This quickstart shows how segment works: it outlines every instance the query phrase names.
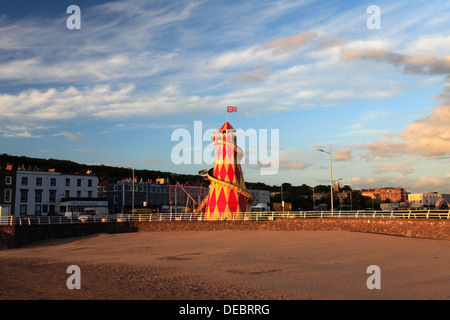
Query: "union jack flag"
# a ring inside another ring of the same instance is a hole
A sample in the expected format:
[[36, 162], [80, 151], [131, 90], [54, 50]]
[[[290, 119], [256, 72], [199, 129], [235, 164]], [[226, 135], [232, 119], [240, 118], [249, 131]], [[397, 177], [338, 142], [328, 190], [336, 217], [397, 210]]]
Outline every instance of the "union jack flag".
[[227, 106], [227, 112], [237, 112], [237, 107], [233, 106]]

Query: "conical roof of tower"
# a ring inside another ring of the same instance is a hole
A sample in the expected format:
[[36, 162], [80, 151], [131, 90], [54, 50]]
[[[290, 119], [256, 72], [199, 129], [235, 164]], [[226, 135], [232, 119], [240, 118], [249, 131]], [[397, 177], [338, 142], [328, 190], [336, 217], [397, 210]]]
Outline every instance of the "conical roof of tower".
[[229, 122], [225, 122], [224, 124], [220, 129], [220, 131], [231, 129], [234, 129]]

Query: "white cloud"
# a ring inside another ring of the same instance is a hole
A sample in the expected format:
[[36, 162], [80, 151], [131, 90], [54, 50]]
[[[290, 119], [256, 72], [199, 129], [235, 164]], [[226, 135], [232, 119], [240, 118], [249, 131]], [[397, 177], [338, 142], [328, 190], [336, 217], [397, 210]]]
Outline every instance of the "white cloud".
[[368, 159], [375, 157], [385, 157], [400, 156], [406, 154], [418, 154], [425, 157], [431, 157], [442, 156], [450, 152], [450, 127], [448, 124], [450, 120], [450, 105], [444, 104], [435, 109], [431, 115], [425, 118], [416, 120], [403, 131], [398, 134], [395, 140], [373, 142], [359, 146], [358, 149], [367, 150], [368, 152], [364, 157]]
[[351, 159], [352, 154], [352, 150], [350, 149], [344, 149], [346, 150], [341, 150], [336, 152], [334, 157], [333, 161], [338, 161], [336, 162], [343, 161], [347, 161]]
[[304, 33], [292, 35], [287, 37], [281, 38], [276, 39], [265, 45], [265, 49], [271, 49], [272, 55], [277, 56], [287, 54], [293, 52], [302, 46], [303, 46], [309, 42], [317, 36], [317, 33], [313, 32]]
[[2, 135], [3, 137], [8, 138], [30, 138], [35, 137], [33, 138], [40, 137], [32, 134], [27, 130], [26, 131], [16, 132], [3, 132]]
[[84, 140], [80, 137], [74, 134], [64, 131], [59, 131], [61, 132], [57, 135], [61, 135], [66, 137], [71, 141], [82, 141]]
[[282, 38], [275, 39], [268, 43], [263, 45], [255, 45], [251, 47], [226, 52], [206, 61], [206, 62], [202, 65], [208, 69], [218, 69], [233, 68], [245, 66], [257, 66], [263, 64], [282, 61], [285, 56], [295, 52], [296, 50], [305, 45], [317, 35], [314, 33], [305, 33], [301, 34], [297, 34]]
[[335, 90], [327, 94], [326, 97], [328, 99], [342, 99], [352, 97], [354, 94], [355, 93], [351, 90], [346, 89], [344, 90]]
[[423, 36], [409, 44], [407, 46], [403, 52], [412, 52], [418, 55], [422, 56], [426, 56], [433, 55], [438, 56], [442, 54], [442, 53], [446, 53], [450, 52], [450, 36], [436, 35], [427, 36]]
[[322, 91], [318, 89], [314, 90], [302, 90], [296, 94], [295, 93], [294, 97], [302, 99], [310, 99], [315, 97], [321, 94]]
[[0, 135], [5, 138], [42, 138], [44, 134], [40, 133], [35, 133], [49, 130], [52, 127], [45, 127], [28, 123], [25, 124], [22, 120], [21, 124], [5, 124], [4, 127], [0, 127]]
[[423, 176], [416, 179], [410, 183], [410, 188], [413, 190], [419, 190], [419, 192], [427, 192], [431, 190], [440, 192], [445, 193], [449, 193], [450, 178], [446, 177], [447, 178], [437, 177], [431, 177]]
[[404, 174], [408, 174], [413, 172], [414, 171], [412, 167], [408, 165], [404, 164], [392, 165], [394, 164], [390, 164], [386, 165], [373, 165], [370, 167], [374, 168], [376, 173], [394, 172], [398, 172]]
[[258, 82], [263, 81], [267, 78], [268, 74], [268, 68], [266, 67], [260, 67], [262, 68], [257, 68], [247, 72], [238, 77], [238, 80], [241, 81], [248, 82], [246, 81], [254, 82]]
[[408, 151], [418, 153], [427, 156], [439, 156], [450, 152], [450, 103], [444, 103], [434, 110], [432, 114], [425, 118], [416, 120], [401, 133], [401, 135], [408, 147]]
[[[439, 106], [435, 108], [431, 114], [423, 118], [417, 119], [407, 126], [403, 131], [389, 135], [385, 131], [385, 139], [378, 141], [366, 143], [355, 148], [367, 151], [362, 156], [363, 159], [373, 159], [377, 157], [384, 158], [399, 157], [405, 155], [417, 154], [423, 157], [430, 158], [444, 156], [450, 152], [450, 90], [450, 86], [446, 82], [443, 92], [435, 98], [443, 101]], [[368, 114], [368, 119], [376, 119], [385, 118], [383, 111], [381, 114]], [[450, 77], [446, 80], [450, 81]]]
[[[392, 48], [391, 39], [348, 39], [332, 28], [326, 31], [317, 22], [306, 28], [272, 30], [268, 34], [261, 33], [267, 22], [278, 18], [283, 14], [307, 5], [309, 1], [265, 3], [255, 8], [249, 3], [229, 5], [198, 1], [181, 3], [156, 4], [143, 1], [109, 2], [93, 7], [83, 15], [83, 34], [62, 32], [38, 21], [22, 21], [20, 26], [0, 28], [0, 42], [8, 43], [4, 50], [19, 50], [26, 47], [31, 55], [0, 63], [0, 79], [28, 84], [39, 83], [48, 89], [33, 90], [34, 97], [29, 91], [0, 96], [0, 101], [11, 107], [0, 107], [9, 120], [25, 115], [33, 120], [50, 121], [78, 118], [89, 115], [101, 119], [166, 116], [179, 113], [184, 114], [205, 110], [214, 114], [230, 101], [257, 115], [307, 108], [338, 106], [341, 101], [390, 98], [397, 91], [381, 84], [375, 88], [371, 82], [342, 81], [342, 74], [351, 78], [360, 72], [349, 64], [339, 60], [341, 46], [351, 51], [366, 48]], [[356, 8], [329, 21], [329, 26], [358, 12]], [[183, 22], [201, 18], [204, 23], [192, 25]], [[351, 25], [343, 24], [343, 31], [351, 30]], [[239, 34], [247, 32], [252, 29], [250, 36], [244, 37]], [[221, 15], [212, 17], [210, 13], [220, 11]], [[222, 47], [223, 40], [232, 45]], [[225, 6], [229, 11], [224, 12], [220, 6]], [[36, 30], [39, 24], [39, 38]], [[42, 43], [49, 44], [47, 49]]]
[[341, 59], [347, 61], [357, 59], [380, 61], [393, 65], [402, 69], [404, 73], [411, 74], [433, 75], [436, 74], [450, 74], [450, 56], [446, 56], [441, 58], [438, 58], [432, 54], [425, 56], [414, 55], [398, 53], [397, 52], [381, 49], [363, 49], [361, 50], [347, 50], [343, 51]]

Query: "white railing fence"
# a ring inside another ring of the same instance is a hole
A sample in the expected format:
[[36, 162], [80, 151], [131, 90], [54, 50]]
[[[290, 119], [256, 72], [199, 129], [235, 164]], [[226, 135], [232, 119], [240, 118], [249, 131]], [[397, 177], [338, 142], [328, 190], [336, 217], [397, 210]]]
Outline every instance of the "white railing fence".
[[309, 211], [303, 211], [281, 212], [276, 211], [266, 212], [249, 212], [241, 213], [238, 218], [220, 218], [211, 219], [202, 214], [195, 214], [191, 212], [185, 213], [172, 213], [168, 212], [164, 213], [140, 214], [121, 214], [98, 216], [93, 216], [88, 219], [80, 219], [61, 216], [29, 216], [25, 217], [9, 216], [0, 216], [0, 225], [28, 225], [90, 223], [121, 222], [168, 221], [222, 221], [226, 220], [241, 221], [271, 221], [282, 218], [297, 218], [301, 219], [306, 218], [371, 218], [406, 219], [450, 219], [450, 210], [410, 210], [406, 211]]

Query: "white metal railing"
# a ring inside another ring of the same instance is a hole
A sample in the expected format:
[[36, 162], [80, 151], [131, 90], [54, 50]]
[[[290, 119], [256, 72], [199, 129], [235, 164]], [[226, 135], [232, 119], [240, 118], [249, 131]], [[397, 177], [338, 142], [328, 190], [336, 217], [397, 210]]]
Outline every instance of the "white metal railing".
[[405, 219], [450, 219], [450, 210], [418, 210], [396, 211], [366, 211], [362, 210], [356, 211], [346, 211], [303, 211], [281, 212], [276, 211], [266, 212], [249, 212], [241, 213], [238, 218], [220, 218], [211, 219], [202, 214], [195, 214], [191, 212], [185, 213], [173, 213], [168, 212], [164, 213], [140, 214], [120, 214], [100, 216], [99, 217], [93, 216], [88, 219], [79, 219], [62, 216], [29, 216], [25, 217], [5, 216], [0, 216], [0, 225], [32, 225], [55, 224], [92, 223], [119, 222], [170, 221], [221, 221], [225, 220], [256, 221], [269, 221], [281, 218], [297, 218], [301, 219], [308, 218], [370, 218]]

